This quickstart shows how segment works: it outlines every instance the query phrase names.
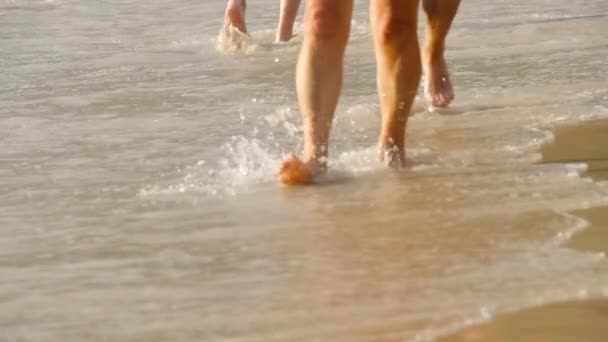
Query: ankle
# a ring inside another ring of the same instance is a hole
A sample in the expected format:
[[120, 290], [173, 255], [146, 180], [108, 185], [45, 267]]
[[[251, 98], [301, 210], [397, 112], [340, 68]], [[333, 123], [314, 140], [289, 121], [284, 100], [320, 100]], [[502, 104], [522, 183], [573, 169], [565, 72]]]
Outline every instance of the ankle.
[[430, 41], [426, 41], [424, 47], [422, 51], [422, 58], [425, 63], [434, 63], [441, 62], [444, 58], [444, 44], [442, 43], [434, 42]]
[[290, 41], [293, 36], [293, 32], [291, 31], [282, 31], [279, 29], [278, 28], [275, 37], [275, 42], [277, 43], [282, 42], [286, 42]]

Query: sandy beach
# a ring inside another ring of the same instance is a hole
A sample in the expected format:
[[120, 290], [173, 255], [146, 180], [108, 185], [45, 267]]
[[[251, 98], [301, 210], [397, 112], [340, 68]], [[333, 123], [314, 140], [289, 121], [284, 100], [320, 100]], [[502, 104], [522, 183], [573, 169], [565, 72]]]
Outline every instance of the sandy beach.
[[[443, 342], [482, 341], [512, 341], [595, 342], [606, 341], [608, 337], [608, 300], [600, 298], [593, 298], [563, 303], [551, 304], [504, 315], [500, 315], [486, 324], [472, 327], [456, 334], [439, 340]], [[608, 181], [608, 121], [604, 120], [557, 128], [555, 142], [546, 146], [543, 150], [543, 162], [550, 163], [565, 161], [583, 161], [588, 164], [587, 175], [597, 181]], [[573, 237], [567, 245], [576, 249], [608, 253], [608, 207], [597, 207], [572, 213], [589, 221], [589, 227]]]

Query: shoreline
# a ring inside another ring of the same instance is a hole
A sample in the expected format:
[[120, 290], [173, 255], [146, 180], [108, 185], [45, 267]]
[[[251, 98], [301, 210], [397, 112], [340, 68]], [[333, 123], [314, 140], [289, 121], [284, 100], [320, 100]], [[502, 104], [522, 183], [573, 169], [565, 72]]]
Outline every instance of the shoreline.
[[[532, 342], [540, 341], [563, 342], [602, 342], [608, 340], [608, 298], [600, 297], [547, 304], [493, 317], [491, 321], [469, 327], [436, 340], [442, 342], [489, 341], [503, 341]], [[608, 181], [608, 118], [560, 126], [554, 129], [555, 141], [542, 147], [543, 163], [576, 162], [584, 162], [589, 166], [583, 176], [591, 178], [596, 181]], [[608, 255], [608, 207], [597, 207], [570, 212], [588, 221], [589, 225], [586, 229], [575, 235], [566, 243], [565, 247], [585, 251], [602, 252]]]

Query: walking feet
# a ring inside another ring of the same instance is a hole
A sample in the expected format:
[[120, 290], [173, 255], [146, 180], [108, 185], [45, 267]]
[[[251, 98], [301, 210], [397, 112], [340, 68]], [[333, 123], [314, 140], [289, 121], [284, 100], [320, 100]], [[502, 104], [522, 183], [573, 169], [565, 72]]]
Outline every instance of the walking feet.
[[290, 185], [304, 185], [312, 183], [316, 177], [322, 174], [326, 171], [326, 167], [324, 163], [310, 161], [306, 162], [303, 161], [293, 154], [290, 154], [284, 161], [280, 170], [279, 179], [283, 184]]
[[447, 65], [443, 56], [433, 57], [426, 51], [422, 56], [424, 75], [424, 90], [426, 98], [430, 105], [435, 107], [444, 108], [448, 106], [454, 98], [454, 91], [450, 79]]
[[245, 14], [246, 6], [245, 1], [241, 0], [229, 0], [226, 7], [224, 24], [226, 28], [227, 27], [233, 26], [241, 32], [243, 33], [247, 33], [245, 18]]

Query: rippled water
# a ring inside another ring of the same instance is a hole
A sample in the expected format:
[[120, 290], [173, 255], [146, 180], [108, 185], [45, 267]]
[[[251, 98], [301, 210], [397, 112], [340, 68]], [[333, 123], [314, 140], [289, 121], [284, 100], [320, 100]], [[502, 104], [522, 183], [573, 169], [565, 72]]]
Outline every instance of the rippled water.
[[300, 123], [293, 82], [294, 64], [301, 40], [282, 45], [272, 45], [278, 1], [262, 0], [250, 3], [249, 16], [252, 38], [236, 53], [217, 39], [224, 2], [171, 0], [166, 2], [62, 0], [1, 0], [0, 5], [0, 263], [0, 338], [7, 341], [158, 340], [289, 340], [428, 340], [506, 311], [559, 300], [608, 294], [608, 267], [604, 256], [567, 249], [560, 245], [587, 223], [567, 212], [608, 203], [608, 185], [583, 178], [584, 164], [540, 164], [540, 146], [551, 141], [555, 125], [608, 117], [608, 4], [604, 1], [464, 1], [450, 37], [448, 55], [458, 96], [451, 110], [432, 113], [418, 100], [408, 130], [410, 170], [398, 173], [385, 170], [374, 161], [378, 113], [366, 1], [357, 1], [342, 98], [337, 112], [329, 177], [316, 187], [280, 188], [274, 179], [282, 154], [300, 148]]

